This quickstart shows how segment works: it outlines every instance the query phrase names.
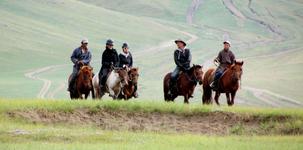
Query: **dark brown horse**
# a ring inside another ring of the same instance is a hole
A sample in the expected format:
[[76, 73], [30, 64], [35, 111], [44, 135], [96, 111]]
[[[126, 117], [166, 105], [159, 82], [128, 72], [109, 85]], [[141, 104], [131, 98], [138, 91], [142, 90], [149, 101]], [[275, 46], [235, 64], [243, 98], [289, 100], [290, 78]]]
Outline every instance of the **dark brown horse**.
[[177, 80], [177, 92], [173, 92], [170, 94], [168, 93], [170, 88], [169, 85], [171, 77], [171, 73], [166, 74], [166, 75], [164, 78], [163, 83], [164, 97], [165, 101], [174, 101], [174, 99], [178, 96], [184, 96], [184, 103], [189, 103], [188, 99], [191, 97], [198, 82], [200, 83], [198, 84], [202, 84], [202, 77], [203, 75], [202, 66], [198, 65], [193, 65], [188, 72], [185, 73], [185, 72], [180, 73], [180, 74]]
[[[232, 65], [227, 68], [220, 79], [219, 80], [219, 87], [218, 91], [215, 92], [215, 98], [214, 98], [217, 105], [221, 105], [219, 103], [219, 97], [221, 93], [226, 93], [227, 103], [231, 107], [234, 103], [234, 99], [237, 91], [239, 87], [239, 81], [241, 80], [242, 72], [242, 67], [244, 63], [243, 61], [239, 62], [236, 62]], [[202, 103], [204, 104], [208, 104], [212, 103], [212, 89], [210, 85], [214, 78], [215, 70], [214, 68], [208, 70], [205, 74], [203, 81], [203, 90]]]
[[133, 97], [135, 90], [135, 85], [137, 84], [139, 75], [139, 69], [137, 68], [131, 68], [128, 72], [129, 81], [127, 85], [124, 86], [119, 96], [120, 99], [124, 99], [127, 100]]
[[85, 96], [85, 98], [86, 100], [90, 92], [92, 92], [92, 98], [96, 98], [95, 97], [93, 89], [92, 80], [93, 74], [92, 70], [93, 71], [92, 67], [88, 66], [81, 66], [76, 81], [76, 89], [70, 92], [70, 98], [73, 99], [83, 99], [83, 93]]

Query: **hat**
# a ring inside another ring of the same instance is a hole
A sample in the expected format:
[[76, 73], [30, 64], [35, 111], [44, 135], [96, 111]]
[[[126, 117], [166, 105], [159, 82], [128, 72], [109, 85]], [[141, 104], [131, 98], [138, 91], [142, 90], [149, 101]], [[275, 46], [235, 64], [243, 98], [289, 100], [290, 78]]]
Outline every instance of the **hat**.
[[127, 43], [123, 43], [122, 48], [129, 48], [129, 47]]
[[183, 46], [186, 46], [186, 44], [183, 40], [179, 39], [175, 40], [176, 45], [178, 41], [179, 42], [181, 42], [185, 45]]
[[83, 38], [81, 42], [82, 43], [88, 43], [88, 39], [87, 38]]
[[227, 44], [231, 45], [230, 41], [227, 40], [223, 42], [223, 44]]
[[113, 45], [114, 41], [113, 43], [113, 40], [109, 39], [106, 41], [106, 45]]

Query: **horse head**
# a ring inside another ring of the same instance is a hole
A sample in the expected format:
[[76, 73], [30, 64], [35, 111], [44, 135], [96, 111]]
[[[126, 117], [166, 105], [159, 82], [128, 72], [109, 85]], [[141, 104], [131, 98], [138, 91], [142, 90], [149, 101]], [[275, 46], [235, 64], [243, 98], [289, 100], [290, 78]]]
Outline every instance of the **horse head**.
[[200, 86], [202, 84], [203, 78], [203, 71], [202, 70], [203, 66], [201, 65], [196, 65], [194, 64], [192, 68], [190, 70], [191, 73], [194, 77], [197, 82], [199, 82]]
[[230, 69], [232, 72], [232, 80], [236, 81], [240, 80], [243, 72], [242, 69], [243, 63], [244, 65], [244, 61], [235, 61], [235, 62], [231, 67], [230, 65]]
[[84, 78], [84, 80], [91, 80], [92, 78], [93, 72], [92, 74], [93, 68], [92, 67], [84, 65], [84, 67], [83, 65], [80, 69], [80, 76], [82, 74]]
[[132, 68], [128, 71], [129, 81], [130, 81], [135, 84], [137, 84], [139, 75], [138, 71], [139, 73], [139, 68]]
[[127, 72], [125, 69], [116, 69], [115, 72], [118, 73], [120, 79], [122, 84], [122, 86], [127, 85], [128, 85], [128, 80], [129, 80]]

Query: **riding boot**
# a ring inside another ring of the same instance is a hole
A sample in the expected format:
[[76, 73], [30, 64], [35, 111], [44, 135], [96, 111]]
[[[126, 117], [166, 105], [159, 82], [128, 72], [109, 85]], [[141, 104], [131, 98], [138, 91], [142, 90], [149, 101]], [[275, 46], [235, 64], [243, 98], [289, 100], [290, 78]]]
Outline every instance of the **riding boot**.
[[170, 85], [169, 83], [170, 87], [169, 85], [170, 89], [169, 87], [170, 91], [170, 94], [178, 92], [177, 91], [177, 86], [176, 81], [172, 80], [170, 80]]
[[76, 77], [72, 77], [69, 83], [68, 90], [69, 92], [70, 90], [70, 92], [74, 90], [75, 83]]
[[219, 89], [218, 84], [218, 80], [214, 80], [211, 84], [211, 86], [210, 84], [211, 88], [215, 91], [218, 91], [218, 87]]

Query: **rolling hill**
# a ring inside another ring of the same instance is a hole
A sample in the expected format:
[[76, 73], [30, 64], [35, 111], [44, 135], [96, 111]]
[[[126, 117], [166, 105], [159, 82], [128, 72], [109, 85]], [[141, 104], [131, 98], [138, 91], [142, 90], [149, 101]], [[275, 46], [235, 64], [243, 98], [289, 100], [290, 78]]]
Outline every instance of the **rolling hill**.
[[[135, 58], [135, 65], [140, 68], [140, 95], [142, 99], [159, 100], [163, 99], [162, 88], [162, 79], [166, 72], [173, 70], [174, 66], [172, 55], [175, 48], [173, 40], [177, 38], [182, 38], [188, 41], [193, 54], [193, 64], [204, 64], [205, 69], [213, 66], [210, 62], [222, 47], [221, 42], [225, 39], [232, 41], [232, 50], [236, 53], [237, 57], [245, 61], [242, 87], [235, 102], [239, 105], [246, 105], [280, 107], [303, 107], [302, 80], [302, 34], [303, 14], [301, 1], [258, 1], [250, 0], [246, 1], [232, 0], [213, 1], [209, 0], [193, 0], [175, 1], [171, 0], [139, 1], [133, 0], [125, 1], [121, 0], [113, 1], [103, 0], [99, 1], [91, 0], [48, 0], [44, 1], [34, 0], [19, 1], [15, 0], [2, 0], [0, 4], [0, 13], [1, 17], [0, 30], [2, 36], [0, 42], [1, 55], [0, 96], [7, 98], [69, 98], [66, 89], [66, 79], [72, 68], [69, 56], [73, 49], [77, 47], [82, 37], [87, 37], [90, 41], [89, 45], [93, 54], [93, 65], [96, 74], [99, 70], [101, 53], [106, 39], [111, 38], [116, 41], [116, 48], [119, 52], [121, 43], [128, 42]], [[190, 102], [201, 103], [201, 88], [197, 88], [194, 97]], [[222, 101], [226, 101], [222, 96]]]

